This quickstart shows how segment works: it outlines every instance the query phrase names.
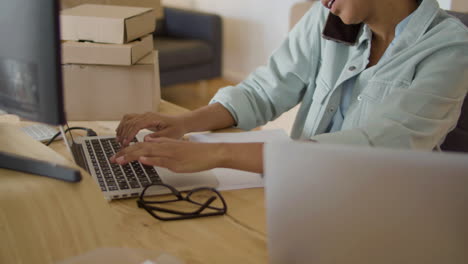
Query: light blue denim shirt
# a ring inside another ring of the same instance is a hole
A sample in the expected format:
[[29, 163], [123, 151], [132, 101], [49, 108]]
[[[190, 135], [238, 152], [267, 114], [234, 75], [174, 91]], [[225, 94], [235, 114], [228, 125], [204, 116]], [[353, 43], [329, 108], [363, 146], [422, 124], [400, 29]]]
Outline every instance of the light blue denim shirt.
[[[326, 130], [327, 133], [332, 132], [340, 131], [345, 117], [348, 110], [351, 104], [352, 95], [354, 88], [356, 85], [358, 77], [366, 78], [367, 74], [363, 74], [363, 71], [360, 74], [348, 80], [343, 83], [342, 91], [343, 95], [341, 101], [335, 114], [329, 126], [330, 128]], [[395, 44], [411, 18], [413, 14], [410, 14], [396, 26], [395, 31], [394, 38], [387, 48], [385, 52], [381, 57], [381, 61], [384, 61], [389, 55], [392, 48]], [[372, 66], [370, 69], [366, 69], [365, 71], [373, 71]], [[368, 36], [368, 40], [372, 38], [372, 36]], [[358, 82], [358, 83], [362, 84], [362, 82]]]
[[270, 58], [267, 66], [260, 67], [245, 80], [238, 85], [223, 88], [216, 94], [211, 103], [219, 102], [231, 113], [239, 128], [247, 130], [260, 126], [276, 118], [299, 103], [301, 103], [291, 134], [292, 139], [314, 139], [320, 142], [329, 143], [421, 149], [431, 150], [443, 141], [447, 133], [455, 127], [463, 101], [468, 89], [468, 29], [459, 21], [440, 9], [436, 0], [423, 0], [418, 8], [413, 14], [406, 27], [392, 47], [386, 57], [381, 59], [366, 76], [360, 75], [351, 96], [351, 102], [339, 132], [325, 133], [341, 101], [343, 84], [348, 80], [358, 75], [366, 69], [370, 52], [370, 29], [366, 25], [361, 29], [356, 46], [349, 46], [322, 38], [321, 34], [329, 11], [320, 4], [315, 4], [290, 33], [288, 37]]

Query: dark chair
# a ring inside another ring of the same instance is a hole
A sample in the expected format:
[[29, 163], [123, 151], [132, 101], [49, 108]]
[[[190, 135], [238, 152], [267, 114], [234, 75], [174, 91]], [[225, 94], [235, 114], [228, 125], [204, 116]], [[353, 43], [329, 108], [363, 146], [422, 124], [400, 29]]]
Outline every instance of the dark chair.
[[164, 7], [164, 18], [157, 21], [157, 26], [154, 36], [155, 49], [159, 51], [160, 74], [161, 86], [165, 86], [185, 82], [204, 80], [221, 76], [222, 64], [222, 21], [220, 16], [213, 14], [181, 9]]
[[[468, 152], [468, 95], [464, 101], [462, 109], [460, 118], [455, 129], [447, 135], [445, 140], [441, 147], [442, 150], [447, 151]], [[468, 14], [448, 11], [449, 14], [458, 18], [468, 27]]]

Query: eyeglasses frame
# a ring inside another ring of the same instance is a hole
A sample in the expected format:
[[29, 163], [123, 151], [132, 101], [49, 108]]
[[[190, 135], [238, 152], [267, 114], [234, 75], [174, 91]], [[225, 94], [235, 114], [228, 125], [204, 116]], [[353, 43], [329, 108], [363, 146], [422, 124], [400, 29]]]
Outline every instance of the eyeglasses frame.
[[[146, 186], [141, 193], [137, 202], [137, 206], [144, 209], [151, 215], [155, 218], [159, 220], [165, 221], [182, 220], [213, 216], [223, 215], [227, 213], [227, 205], [222, 195], [215, 188], [207, 187], [200, 187], [189, 191], [184, 197], [181, 192], [180, 192], [172, 186], [167, 184], [161, 183], [154, 183]], [[145, 201], [144, 197], [147, 190], [153, 186], [163, 186], [169, 189], [172, 193], [177, 199], [168, 200], [164, 201]], [[164, 204], [171, 203], [179, 201], [185, 201], [190, 203], [195, 204], [200, 206], [200, 208], [194, 211], [190, 212], [183, 212], [160, 207], [158, 206], [154, 206], [154, 204]], [[217, 197], [213, 195], [205, 202], [203, 204], [190, 199], [191, 194], [204, 190], [213, 192], [219, 197], [223, 205], [223, 208], [221, 208], [210, 206]], [[156, 214], [155, 211], [163, 212], [171, 214], [179, 215], [175, 217], [163, 217]], [[203, 213], [203, 211], [207, 208], [211, 209], [217, 212]]]

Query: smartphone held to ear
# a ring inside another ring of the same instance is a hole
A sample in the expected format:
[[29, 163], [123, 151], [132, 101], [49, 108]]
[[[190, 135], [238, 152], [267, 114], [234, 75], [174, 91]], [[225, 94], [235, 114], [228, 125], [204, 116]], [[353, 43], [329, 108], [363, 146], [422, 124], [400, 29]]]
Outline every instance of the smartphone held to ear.
[[323, 38], [345, 44], [351, 46], [356, 44], [358, 36], [363, 24], [348, 25], [342, 22], [342, 20], [337, 16], [331, 13], [329, 13], [322, 35]]

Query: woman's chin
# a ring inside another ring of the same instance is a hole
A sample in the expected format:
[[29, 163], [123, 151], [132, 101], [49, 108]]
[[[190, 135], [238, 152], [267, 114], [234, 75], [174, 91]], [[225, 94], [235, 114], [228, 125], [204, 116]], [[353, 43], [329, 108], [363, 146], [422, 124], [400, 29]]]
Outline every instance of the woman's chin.
[[347, 25], [360, 24], [361, 22], [354, 18], [343, 15], [341, 15], [341, 16], [337, 14], [335, 15], [339, 16], [342, 21], [343, 23]]

